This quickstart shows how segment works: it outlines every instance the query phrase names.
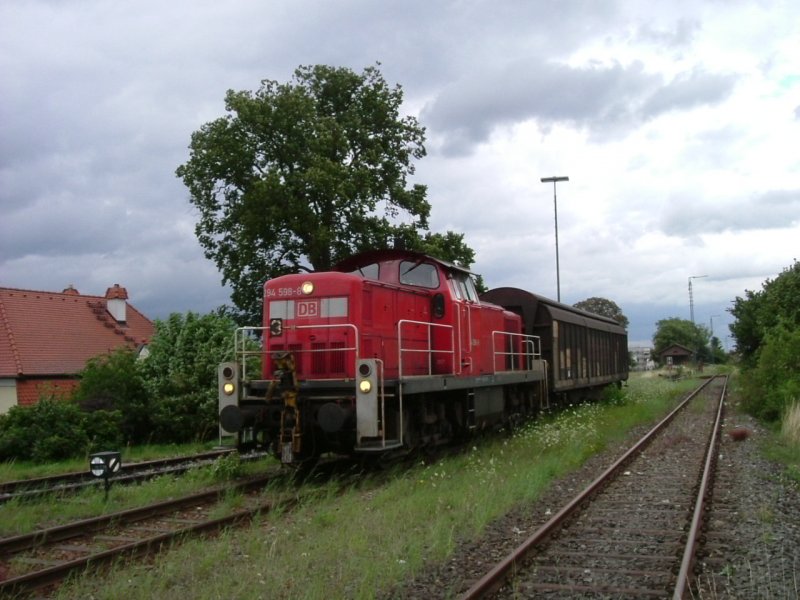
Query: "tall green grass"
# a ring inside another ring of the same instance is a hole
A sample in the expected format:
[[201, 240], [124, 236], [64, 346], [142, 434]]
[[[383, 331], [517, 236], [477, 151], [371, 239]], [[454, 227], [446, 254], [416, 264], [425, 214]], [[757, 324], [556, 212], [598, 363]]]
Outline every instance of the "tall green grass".
[[420, 462], [414, 468], [392, 473], [388, 484], [356, 483], [342, 493], [340, 482], [319, 485], [315, 498], [290, 513], [265, 515], [255, 527], [227, 532], [212, 540], [192, 540], [169, 552], [147, 567], [136, 565], [117, 569], [110, 577], [87, 577], [61, 589], [60, 597], [79, 597], [143, 599], [180, 596], [200, 598], [371, 598], [434, 564], [442, 564], [460, 542], [478, 537], [488, 524], [516, 506], [536, 500], [554, 479], [576, 468], [599, 449], [624, 437], [630, 427], [657, 419], [674, 406], [675, 397], [693, 386], [694, 382], [671, 383], [655, 379], [633, 379], [624, 397], [610, 402], [570, 407], [557, 415], [536, 422], [506, 437], [475, 445], [463, 455], [433, 463]]

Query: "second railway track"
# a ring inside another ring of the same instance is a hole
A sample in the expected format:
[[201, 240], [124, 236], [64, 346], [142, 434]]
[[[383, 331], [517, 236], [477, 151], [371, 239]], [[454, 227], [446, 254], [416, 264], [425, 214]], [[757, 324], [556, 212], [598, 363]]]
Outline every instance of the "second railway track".
[[[29, 479], [0, 482], [0, 504], [16, 499], [23, 501], [33, 500], [47, 495], [73, 493], [90, 487], [103, 485], [101, 480], [91, 475], [88, 470], [81, 472], [74, 472]], [[128, 463], [123, 463], [119, 473], [112, 478], [115, 484], [138, 483], [165, 474], [181, 474], [191, 469], [207, 465], [224, 456], [231, 455], [233, 450], [224, 449], [183, 456]], [[242, 455], [241, 460], [246, 461], [262, 458], [265, 454]]]
[[[225, 486], [175, 499], [58, 526], [0, 540], [0, 597], [26, 593], [60, 581], [70, 574], [88, 567], [108, 563], [119, 558], [157, 552], [161, 546], [186, 536], [210, 532], [247, 520], [274, 507], [277, 501], [247, 495], [263, 489], [272, 476], [260, 476], [233, 486]], [[230, 492], [245, 494], [244, 507], [221, 517], [213, 517], [215, 507]]]
[[483, 597], [612, 598], [681, 597], [687, 592], [702, 518], [709, 495], [726, 383], [723, 378], [712, 380], [694, 393], [675, 411], [545, 524], [469, 589], [461, 598], [468, 599]]

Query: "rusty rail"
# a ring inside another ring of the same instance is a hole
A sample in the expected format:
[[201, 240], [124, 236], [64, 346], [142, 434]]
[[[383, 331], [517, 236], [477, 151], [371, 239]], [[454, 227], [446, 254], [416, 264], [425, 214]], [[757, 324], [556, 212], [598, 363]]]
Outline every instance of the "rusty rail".
[[[690, 394], [672, 411], [598, 477], [554, 515], [550, 520], [543, 525], [507, 556], [476, 582], [461, 596], [461, 600], [472, 600], [485, 597], [497, 591], [511, 575], [522, 565], [533, 549], [540, 545], [562, 526], [584, 503], [590, 499], [603, 487], [631, 460], [636, 456], [689, 404], [714, 378], [710, 378]], [[707, 456], [711, 457], [716, 453], [707, 451]], [[719, 416], [714, 431], [719, 427]], [[696, 512], [702, 513], [702, 508], [697, 508]], [[704, 474], [703, 480], [711, 479]]]
[[695, 561], [699, 535], [702, 526], [703, 516], [711, 493], [713, 482], [713, 476], [718, 455], [721, 425], [723, 416], [724, 402], [726, 396], [728, 379], [726, 375], [721, 394], [715, 422], [709, 441], [700, 486], [698, 490], [692, 521], [688, 533], [685, 548], [673, 595], [673, 600], [682, 600], [690, 585]]

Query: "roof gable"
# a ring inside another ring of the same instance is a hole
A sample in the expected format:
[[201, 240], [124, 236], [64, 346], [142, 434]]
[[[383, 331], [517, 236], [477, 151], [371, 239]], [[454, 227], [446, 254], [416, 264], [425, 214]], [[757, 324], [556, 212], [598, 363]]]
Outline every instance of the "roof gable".
[[692, 350], [680, 344], [674, 343], [669, 346], [660, 352], [659, 355], [663, 357], [670, 356], [688, 356], [693, 354]]
[[75, 374], [82, 370], [89, 359], [124, 346], [136, 348], [150, 339], [154, 331], [152, 322], [128, 303], [125, 323], [118, 322], [108, 311], [105, 297], [78, 294], [72, 287], [60, 293], [6, 288], [0, 288], [0, 376]]

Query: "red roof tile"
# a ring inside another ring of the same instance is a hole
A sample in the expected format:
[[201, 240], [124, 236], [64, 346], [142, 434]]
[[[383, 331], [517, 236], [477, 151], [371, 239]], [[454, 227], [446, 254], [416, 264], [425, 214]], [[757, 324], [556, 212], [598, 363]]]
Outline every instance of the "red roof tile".
[[[118, 323], [106, 309], [106, 299], [101, 296], [81, 295], [72, 290], [66, 293], [34, 291], [0, 287], [0, 377], [15, 377], [21, 375], [41, 375], [74, 374], [82, 370], [88, 359], [123, 346], [135, 348], [152, 338], [154, 329], [152, 322], [127, 303], [126, 323]], [[115, 290], [113, 294], [119, 298], [120, 293]], [[125, 289], [114, 286], [126, 294]]]

